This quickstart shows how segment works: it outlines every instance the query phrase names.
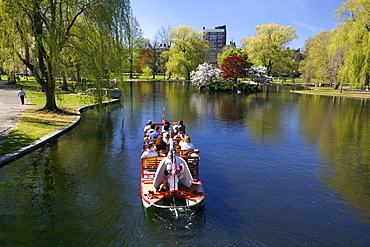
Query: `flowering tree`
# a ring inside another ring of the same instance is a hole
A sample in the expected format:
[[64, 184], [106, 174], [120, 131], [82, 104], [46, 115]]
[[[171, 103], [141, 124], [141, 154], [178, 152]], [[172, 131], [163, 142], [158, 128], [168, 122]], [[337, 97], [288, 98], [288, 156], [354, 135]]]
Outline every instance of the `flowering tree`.
[[235, 84], [236, 83], [237, 83], [238, 78], [243, 77], [245, 77], [247, 73], [247, 68], [248, 68], [252, 65], [248, 62], [247, 62], [245, 56], [235, 55], [233, 56], [227, 57], [223, 62], [221, 66], [222, 73], [224, 78], [226, 79], [231, 78]]
[[217, 68], [211, 67], [213, 66], [207, 63], [204, 63], [199, 65], [198, 66], [196, 71], [192, 71], [190, 75], [192, 82], [200, 88], [202, 87], [206, 87], [210, 84], [212, 83], [213, 78], [216, 78], [221, 77], [221, 70]]
[[248, 70], [249, 75], [252, 79], [252, 80], [256, 82], [260, 82], [263, 83], [272, 81], [273, 78], [269, 76], [267, 76], [267, 68], [263, 66], [256, 66], [258, 67], [253, 67]]

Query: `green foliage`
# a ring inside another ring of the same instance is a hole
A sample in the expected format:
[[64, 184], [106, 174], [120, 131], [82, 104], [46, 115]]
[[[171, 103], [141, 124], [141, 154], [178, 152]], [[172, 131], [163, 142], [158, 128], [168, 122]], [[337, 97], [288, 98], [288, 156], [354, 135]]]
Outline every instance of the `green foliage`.
[[307, 41], [305, 45], [305, 52], [306, 58], [301, 64], [300, 69], [306, 79], [311, 79], [319, 81], [329, 79], [337, 87], [343, 83], [350, 82], [353, 88], [359, 87], [364, 88], [369, 85], [370, 77], [370, 12], [369, 8], [370, 4], [370, 0], [346, 0], [337, 11], [336, 17], [341, 23], [332, 31], [325, 31], [318, 34]]
[[329, 31], [324, 31], [314, 36], [307, 41], [305, 45], [305, 52], [306, 56], [304, 61], [301, 62], [300, 67], [300, 71], [302, 72], [302, 76], [308, 81], [318, 81], [318, 82], [326, 80], [330, 77], [330, 71], [331, 59], [329, 51], [329, 47], [332, 41], [333, 33]]
[[203, 39], [201, 34], [199, 33], [191, 27], [187, 26], [180, 26], [173, 29], [169, 32], [169, 36], [172, 43], [170, 50], [162, 53], [162, 56], [168, 57], [168, 61], [166, 64], [167, 72], [170, 74], [175, 73], [186, 77], [187, 80], [190, 80], [190, 75], [191, 71], [195, 70], [199, 64], [204, 63], [206, 59], [209, 50], [209, 46], [208, 42]]
[[233, 84], [232, 83], [228, 83], [220, 81], [218, 81], [211, 83], [209, 86], [209, 87], [211, 90], [212, 91], [228, 91], [232, 90], [233, 86]]
[[149, 68], [153, 79], [155, 79], [156, 74], [160, 71], [161, 67], [162, 67], [163, 61], [160, 56], [163, 50], [159, 43], [157, 39], [155, 39], [151, 41], [147, 40], [145, 43], [145, 47], [143, 50], [141, 57], [140, 56], [139, 66], [145, 74], [145, 69], [147, 72]]
[[209, 85], [209, 89], [212, 91], [228, 91], [237, 90], [241, 92], [248, 93], [256, 93], [260, 92], [260, 89], [258, 89], [258, 85], [250, 85], [245, 83], [241, 83], [237, 84], [221, 81], [215, 81]]
[[370, 12], [369, 8], [370, 4], [370, 0], [346, 0], [343, 4], [337, 11], [336, 17], [342, 22], [335, 31], [335, 42], [332, 43], [333, 54], [339, 54], [341, 59], [342, 65], [340, 68], [338, 77], [344, 81], [350, 81], [354, 86], [357, 84], [365, 87], [369, 85], [370, 77]]
[[143, 75], [146, 77], [150, 77], [151, 76], [153, 72], [151, 68], [147, 66], [146, 66], [142, 69], [143, 71]]
[[123, 0], [96, 0], [86, 1], [64, 0], [60, 1], [50, 0], [1, 0], [0, 5], [1, 18], [0, 23], [0, 54], [5, 54], [7, 60], [14, 61], [13, 66], [20, 62], [30, 70], [45, 93], [46, 97], [45, 109], [52, 110], [58, 110], [55, 100], [56, 77], [61, 76], [65, 78], [73, 74], [76, 78], [80, 83], [81, 73], [94, 74], [98, 81], [104, 81], [108, 80], [109, 71], [122, 65], [119, 57], [123, 55], [121, 29], [122, 31], [122, 23], [127, 23], [130, 15], [130, 8], [129, 1]]
[[64, 113], [55, 113], [51, 114], [48, 112], [38, 110], [45, 104], [45, 98], [43, 94], [39, 92], [27, 91], [27, 102], [30, 103], [28, 107], [19, 119], [17, 124], [17, 128], [12, 129], [5, 139], [0, 145], [0, 156], [7, 154], [26, 146], [39, 139], [67, 125], [76, 117], [74, 110], [84, 105], [91, 104], [90, 97], [75, 95], [60, 95], [60, 99], [63, 103], [63, 107]]
[[263, 66], [267, 68], [267, 74], [269, 77], [272, 73], [273, 68], [279, 64], [280, 67], [284, 67], [284, 63], [287, 63], [291, 57], [287, 53], [286, 45], [292, 40], [299, 37], [295, 33], [295, 29], [289, 26], [281, 26], [274, 24], [265, 24], [267, 25], [256, 26], [256, 36], [242, 39], [242, 45], [247, 52], [253, 64], [257, 66], [259, 65]]
[[248, 59], [248, 55], [246, 51], [244, 50], [237, 49], [236, 47], [230, 46], [232, 47], [228, 47], [222, 51], [222, 52], [219, 56], [219, 62], [218, 60], [219, 67], [221, 67], [223, 63], [223, 62], [226, 58], [231, 57], [235, 55], [239, 56], [244, 57], [246, 61], [250, 63], [250, 62]]
[[130, 16], [125, 26], [124, 27], [124, 32], [123, 39], [125, 48], [128, 55], [127, 59], [127, 63], [128, 71], [131, 79], [133, 76], [134, 71], [136, 71], [136, 67], [138, 63], [139, 57], [144, 46], [146, 41], [143, 37], [143, 33], [141, 29], [140, 25], [136, 17]]

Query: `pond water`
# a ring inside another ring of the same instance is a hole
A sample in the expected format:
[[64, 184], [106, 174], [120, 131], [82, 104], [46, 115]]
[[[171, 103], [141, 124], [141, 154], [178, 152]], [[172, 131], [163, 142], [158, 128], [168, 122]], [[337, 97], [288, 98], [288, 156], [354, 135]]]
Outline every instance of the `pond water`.
[[[288, 86], [265, 86], [262, 93], [254, 95], [223, 93], [198, 93], [189, 83], [177, 82], [168, 83], [128, 82], [120, 85], [123, 92], [122, 103], [95, 111], [88, 111], [83, 114], [82, 122], [74, 129], [57, 140], [10, 164], [0, 168], [0, 245], [5, 246], [365, 246], [370, 246], [370, 100], [292, 94]], [[176, 214], [168, 210], [143, 210], [139, 193], [140, 177], [140, 159], [142, 144], [142, 130], [148, 120], [161, 121], [164, 107], [169, 121], [183, 120], [196, 148], [200, 148], [201, 160], [200, 176], [205, 186], [206, 194], [205, 206], [201, 211], [179, 210]]]

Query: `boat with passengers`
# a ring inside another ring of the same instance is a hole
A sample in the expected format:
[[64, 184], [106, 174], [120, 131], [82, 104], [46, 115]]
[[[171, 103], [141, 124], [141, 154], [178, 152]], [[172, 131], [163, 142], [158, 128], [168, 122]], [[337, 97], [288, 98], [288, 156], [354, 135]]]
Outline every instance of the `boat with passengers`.
[[181, 150], [180, 143], [182, 139], [176, 135], [176, 122], [171, 123], [165, 122], [151, 123], [151, 126], [157, 126], [163, 130], [165, 124], [170, 125], [170, 130], [165, 135], [169, 135], [169, 139], [164, 150], [154, 150], [158, 139], [150, 139], [149, 134], [144, 138], [143, 149], [142, 153], [149, 153], [148, 157], [142, 154], [141, 161], [141, 181], [140, 192], [143, 205], [146, 208], [198, 208], [203, 206], [205, 198], [204, 188], [199, 176], [199, 149], [193, 149]]

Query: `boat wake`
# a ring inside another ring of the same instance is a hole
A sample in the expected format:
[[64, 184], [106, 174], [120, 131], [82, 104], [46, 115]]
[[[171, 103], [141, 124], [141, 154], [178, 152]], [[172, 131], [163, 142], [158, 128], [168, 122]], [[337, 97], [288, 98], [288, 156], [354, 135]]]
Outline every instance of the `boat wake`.
[[198, 230], [203, 227], [205, 219], [204, 215], [203, 210], [195, 210], [188, 208], [170, 208], [172, 209], [147, 210], [147, 219], [156, 225], [156, 227], [163, 228], [173, 231], [180, 232], [184, 232], [189, 231], [193, 232]]

